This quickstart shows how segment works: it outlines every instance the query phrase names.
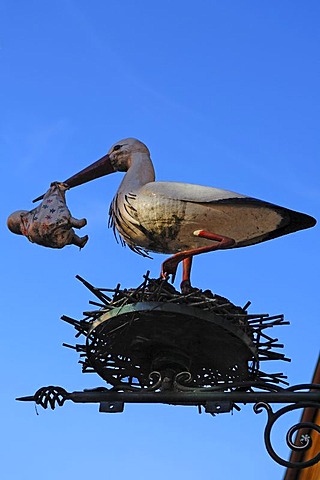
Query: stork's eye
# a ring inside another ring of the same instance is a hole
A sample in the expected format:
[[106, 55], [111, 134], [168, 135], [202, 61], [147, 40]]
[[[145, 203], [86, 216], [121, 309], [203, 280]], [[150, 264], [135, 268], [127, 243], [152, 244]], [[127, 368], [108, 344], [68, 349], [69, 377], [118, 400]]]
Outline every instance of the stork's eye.
[[115, 147], [114, 145], [113, 151], [116, 151], [121, 149], [122, 145], [116, 145]]

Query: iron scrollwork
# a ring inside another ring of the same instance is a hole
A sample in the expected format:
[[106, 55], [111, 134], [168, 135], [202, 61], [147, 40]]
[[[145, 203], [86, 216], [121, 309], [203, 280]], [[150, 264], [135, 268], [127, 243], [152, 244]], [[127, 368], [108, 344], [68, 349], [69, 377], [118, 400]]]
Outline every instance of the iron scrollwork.
[[[291, 404], [284, 407], [275, 412], [269, 404], [265, 402], [257, 402], [253, 408], [255, 413], [260, 414], [264, 408], [266, 410], [268, 418], [264, 433], [264, 440], [267, 451], [274, 461], [283, 466], [289, 468], [302, 469], [314, 465], [320, 461], [320, 452], [310, 459], [297, 462], [283, 459], [277, 454], [272, 445], [271, 439], [271, 435], [273, 427], [280, 417], [290, 412], [300, 409], [308, 408], [319, 409], [319, 403], [311, 402], [299, 402], [295, 404]], [[304, 422], [300, 421], [288, 429], [286, 436], [286, 444], [293, 452], [305, 452], [311, 448], [312, 444], [311, 431], [315, 431], [320, 435], [320, 426], [312, 422]], [[295, 433], [296, 435], [296, 441], [300, 440], [300, 445], [296, 444], [294, 438]], [[298, 432], [302, 430], [303, 432], [298, 440]], [[315, 387], [320, 388], [320, 386], [312, 386]]]
[[64, 402], [68, 397], [68, 392], [64, 388], [56, 386], [46, 386], [48, 387], [43, 387], [37, 390], [37, 391], [34, 395], [34, 400], [36, 404], [42, 406], [45, 410], [49, 406], [54, 411], [56, 404], [59, 406], [63, 406]]

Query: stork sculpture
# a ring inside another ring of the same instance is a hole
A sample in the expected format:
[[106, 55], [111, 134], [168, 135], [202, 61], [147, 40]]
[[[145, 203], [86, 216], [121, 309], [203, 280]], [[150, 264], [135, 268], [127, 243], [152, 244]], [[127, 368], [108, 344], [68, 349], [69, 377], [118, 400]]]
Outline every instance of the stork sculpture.
[[165, 278], [171, 275], [174, 282], [178, 263], [183, 262], [182, 290], [186, 291], [191, 287], [190, 280], [191, 265], [193, 256], [216, 250], [243, 247], [262, 242], [303, 229], [312, 227], [317, 222], [311, 216], [260, 200], [226, 190], [190, 184], [173, 182], [155, 182], [155, 173], [148, 148], [137, 139], [127, 138], [115, 143], [105, 156], [65, 181], [71, 188], [108, 174], [118, 171], [126, 173], [110, 207], [110, 224], [119, 234], [124, 244], [128, 245], [134, 252], [147, 256], [149, 251], [173, 255], [163, 262], [160, 275]]

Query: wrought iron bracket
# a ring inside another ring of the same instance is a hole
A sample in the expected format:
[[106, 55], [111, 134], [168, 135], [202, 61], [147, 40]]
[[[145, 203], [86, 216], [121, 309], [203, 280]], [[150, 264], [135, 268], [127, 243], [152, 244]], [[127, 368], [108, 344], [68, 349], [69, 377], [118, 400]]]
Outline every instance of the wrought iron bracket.
[[[258, 414], [266, 409], [267, 415], [267, 422], [264, 433], [264, 439], [267, 450], [272, 459], [282, 466], [299, 469], [309, 467], [320, 461], [320, 452], [310, 459], [300, 462], [290, 462], [280, 457], [273, 448], [271, 441], [271, 435], [272, 429], [277, 420], [288, 412], [300, 409], [309, 408], [316, 410], [320, 409], [320, 385], [307, 385], [303, 384], [275, 391], [220, 391], [216, 388], [207, 388], [185, 391], [162, 390], [136, 391], [119, 391], [102, 387], [91, 390], [68, 392], [63, 388], [54, 386], [42, 387], [32, 396], [16, 398], [20, 401], [33, 401], [45, 409], [49, 407], [54, 410], [56, 404], [62, 406], [67, 399], [75, 403], [99, 403], [99, 411], [105, 413], [118, 413], [123, 412], [126, 403], [144, 403], [191, 406], [197, 406], [200, 414], [203, 406], [205, 412], [213, 415], [232, 411], [234, 408], [240, 410], [237, 404], [253, 404], [253, 411]], [[315, 431], [320, 435], [320, 426], [310, 422], [299, 423], [292, 426], [286, 434], [286, 442], [289, 448], [294, 451], [307, 451], [311, 446], [311, 432]], [[272, 410], [271, 404], [288, 404], [276, 411]], [[301, 430], [305, 433], [298, 437], [297, 433]], [[292, 437], [296, 434], [295, 441]]]
[[[227, 299], [207, 290], [191, 289], [190, 293], [178, 293], [165, 279], [150, 279], [148, 271], [138, 288], [121, 289], [119, 283], [116, 289], [96, 288], [81, 277], [77, 277], [99, 300], [91, 302], [97, 309], [85, 312], [82, 321], [65, 316], [61, 319], [74, 326], [77, 338], [82, 335], [85, 339], [83, 344], [65, 345], [79, 352], [83, 373], [97, 373], [111, 388], [101, 387], [89, 390], [68, 392], [61, 387], [50, 386], [40, 388], [33, 396], [17, 398], [21, 401], [33, 401], [45, 409], [63, 405], [67, 399], [75, 403], [98, 403], [100, 413], [122, 413], [126, 403], [145, 403], [190, 406], [196, 406], [199, 412], [214, 415], [240, 410], [239, 404], [253, 404], [254, 413], [267, 412], [267, 421], [264, 433], [264, 439], [267, 451], [274, 461], [285, 467], [300, 468], [308, 467], [320, 461], [320, 452], [304, 454], [312, 445], [312, 437], [320, 433], [320, 427], [313, 421], [301, 421], [290, 428], [286, 435], [287, 446], [294, 452], [302, 452], [297, 462], [293, 457], [288, 461], [280, 457], [272, 446], [271, 435], [273, 427], [279, 418], [291, 411], [306, 409], [312, 415], [320, 409], [320, 385], [299, 385], [287, 388], [286, 376], [282, 373], [266, 373], [260, 366], [274, 360], [290, 360], [277, 350], [284, 346], [265, 332], [276, 327], [288, 324], [282, 315], [251, 314], [247, 312], [250, 301], [242, 308], [233, 304]], [[276, 411], [272, 409], [271, 404], [287, 404]]]

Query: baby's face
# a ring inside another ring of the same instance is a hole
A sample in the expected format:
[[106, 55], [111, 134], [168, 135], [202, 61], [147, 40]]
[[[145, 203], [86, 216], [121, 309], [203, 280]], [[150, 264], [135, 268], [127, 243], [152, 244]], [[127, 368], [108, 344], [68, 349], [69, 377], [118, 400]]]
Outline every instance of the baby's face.
[[21, 227], [22, 225], [21, 216], [24, 214], [28, 213], [28, 212], [24, 210], [20, 210], [13, 213], [8, 217], [7, 221], [7, 225], [10, 231], [13, 233], [22, 235]]

